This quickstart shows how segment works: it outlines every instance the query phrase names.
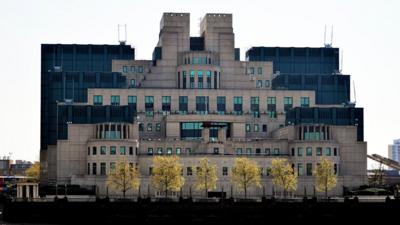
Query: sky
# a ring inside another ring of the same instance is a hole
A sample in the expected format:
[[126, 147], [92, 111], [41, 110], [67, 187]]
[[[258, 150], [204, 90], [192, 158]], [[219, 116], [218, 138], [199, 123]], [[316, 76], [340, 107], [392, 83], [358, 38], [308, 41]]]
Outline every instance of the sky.
[[111, 1], [97, 0], [35, 0], [8, 0], [0, 0], [0, 157], [9, 156], [13, 159], [38, 160], [40, 147], [40, 47], [41, 43], [84, 44], [118, 44], [118, 24], [127, 24], [127, 43], [135, 47], [136, 59], [151, 59], [151, 54], [158, 40], [159, 24], [163, 12], [187, 12], [191, 14], [191, 36], [199, 36], [199, 19], [207, 13], [232, 13], [236, 47], [241, 48], [241, 59], [244, 60], [244, 52], [252, 46], [313, 47], [322, 47], [324, 43], [324, 26], [334, 26], [333, 47], [339, 47], [343, 55], [342, 73], [350, 75], [355, 84], [357, 107], [364, 107], [365, 139], [368, 143], [368, 154], [376, 153], [387, 157], [388, 146], [393, 140], [400, 137], [400, 106], [398, 97], [400, 97], [400, 74], [398, 68], [400, 57], [400, 1], [396, 0], [373, 1], [365, 0], [339, 0], [335, 1], [313, 0], [246, 1], [204, 0], [199, 1], [183, 0], [160, 1], [148, 0], [115, 0]]

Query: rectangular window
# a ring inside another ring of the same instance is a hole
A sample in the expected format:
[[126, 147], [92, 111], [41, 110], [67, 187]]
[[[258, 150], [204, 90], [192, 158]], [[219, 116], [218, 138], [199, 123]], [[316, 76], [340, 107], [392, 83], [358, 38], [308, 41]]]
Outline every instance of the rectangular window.
[[201, 89], [203, 88], [203, 71], [199, 70], [201, 71], [197, 71], [198, 79], [198, 88]]
[[98, 106], [104, 105], [103, 104], [103, 96], [101, 95], [94, 95], [93, 98], [93, 105]]
[[111, 105], [114, 106], [119, 106], [120, 104], [120, 96], [114, 95], [112, 96], [111, 97]]
[[106, 146], [101, 146], [100, 149], [100, 154], [102, 155], [106, 155]]
[[188, 110], [188, 97], [186, 96], [179, 96], [179, 113], [182, 114], [187, 114]]
[[273, 154], [276, 156], [277, 156], [281, 153], [279, 153], [279, 148], [274, 148], [274, 150]]
[[158, 147], [157, 149], [157, 153], [158, 155], [162, 155], [163, 153], [163, 148], [162, 147]]
[[250, 106], [250, 110], [253, 116], [253, 117], [258, 118], [260, 116], [259, 107], [259, 97], [251, 97]]
[[267, 108], [268, 116], [271, 118], [276, 118], [277, 114], [276, 116], [276, 97], [267, 97]]
[[265, 80], [265, 87], [270, 87], [270, 80]]
[[284, 97], [284, 111], [286, 112], [290, 110], [293, 106], [293, 98], [291, 97]]
[[228, 167], [224, 167], [221, 169], [223, 169], [222, 174], [223, 172], [223, 176], [228, 176]]
[[307, 147], [306, 150], [306, 155], [308, 156], [312, 156], [312, 148], [311, 147]]
[[154, 115], [154, 97], [152, 96], [145, 96], [145, 108], [146, 116], [151, 117]]
[[214, 154], [219, 154], [219, 148], [214, 148], [213, 151]]
[[303, 148], [299, 147], [298, 147], [297, 151], [298, 149], [298, 154], [296, 155], [300, 156], [303, 156]]
[[250, 132], [251, 130], [251, 125], [249, 124], [244, 125], [246, 126], [245, 129], [246, 127], [246, 132]]
[[242, 155], [242, 148], [237, 148], [236, 151], [236, 155]]
[[192, 176], [192, 167], [187, 167], [187, 176]]
[[186, 71], [182, 71], [182, 77], [183, 89], [186, 89]]
[[262, 67], [258, 67], [258, 75], [261, 75], [262, 73]]
[[190, 70], [190, 88], [193, 89], [194, 87], [194, 83], [195, 71], [194, 70]]
[[337, 175], [338, 173], [338, 166], [335, 162], [334, 167], [334, 174]]
[[192, 149], [191, 148], [187, 148], [185, 149], [186, 153], [187, 154], [191, 155], [192, 153]]
[[235, 96], [234, 99], [234, 111], [235, 115], [242, 115], [243, 109], [242, 104], [243, 102], [243, 98], [240, 96]]
[[106, 175], [106, 163], [105, 162], [101, 162], [100, 165], [100, 175]]
[[226, 110], [226, 97], [224, 96], [217, 96], [217, 110], [219, 115], [224, 115]]
[[149, 155], [153, 155], [153, 148], [148, 148], [147, 151], [148, 156]]
[[116, 155], [116, 146], [110, 146], [110, 155]]
[[306, 172], [307, 176], [312, 176], [312, 163], [307, 163], [306, 166]]
[[247, 155], [251, 155], [252, 153], [252, 148], [246, 148], [246, 153]]
[[331, 156], [331, 148], [330, 147], [326, 147], [325, 150], [325, 155], [327, 156]]
[[149, 175], [153, 175], [153, 168], [151, 167], [149, 167]]
[[128, 71], [128, 66], [123, 66], [122, 69], [123, 73], [127, 73]]
[[131, 79], [130, 82], [130, 86], [131, 88], [135, 88], [136, 86], [136, 80], [135, 79]]
[[147, 130], [148, 132], [152, 132], [152, 123], [148, 123], [147, 126]]
[[257, 80], [256, 87], [258, 88], [262, 88], [263, 81], [261, 80]]
[[115, 173], [116, 163], [114, 162], [110, 162], [110, 173], [113, 174]]
[[165, 113], [169, 113], [171, 110], [171, 96], [162, 96], [162, 111]]
[[[214, 89], [217, 89], [218, 87], [218, 72], [216, 71], [214, 71]], [[219, 75], [220, 77], [220, 73], [219, 71]]]
[[126, 150], [125, 146], [120, 146], [120, 155], [125, 155], [126, 154]]
[[88, 163], [87, 166], [87, 174], [90, 175], [90, 171], [91, 167], [90, 168], [90, 163]]
[[130, 71], [133, 73], [135, 73], [136, 69], [135, 71], [135, 66], [131, 66]]
[[133, 146], [129, 147], [129, 155], [133, 155], [133, 147], [131, 147]]
[[196, 110], [197, 114], [208, 114], [209, 105], [208, 104], [209, 100], [208, 102], [208, 96], [196, 96]]
[[309, 97], [301, 97], [301, 107], [309, 107]]
[[318, 156], [322, 156], [322, 148], [321, 147], [317, 147], [316, 150], [316, 155]]
[[138, 73], [143, 73], [144, 71], [144, 70], [143, 66], [139, 66], [138, 69]]
[[159, 132], [161, 131], [161, 124], [160, 123], [156, 123], [156, 131]]
[[211, 71], [206, 71], [206, 77], [207, 81], [206, 79], [207, 84], [206, 88], [209, 89], [211, 89]]
[[97, 165], [98, 164], [94, 163], [92, 165], [92, 174], [95, 175], [97, 174]]
[[256, 155], [260, 155], [261, 153], [261, 149], [260, 148], [256, 148]]
[[339, 155], [337, 153], [337, 148], [334, 148], [334, 156], [335, 156]]
[[250, 67], [249, 72], [251, 75], [254, 75], [254, 67]]
[[304, 174], [303, 168], [303, 164], [301, 163], [299, 163], [298, 166], [298, 174], [299, 176], [303, 176]]
[[97, 147], [93, 147], [93, 151], [92, 154], [95, 155], [97, 154]]
[[137, 110], [137, 96], [128, 96], [128, 106], [136, 112]]
[[176, 148], [176, 154], [179, 155], [181, 154], [181, 148]]
[[271, 148], [266, 148], [265, 151], [265, 155], [268, 156], [271, 154], [270, 149]]
[[259, 125], [258, 124], [254, 124], [254, 132], [259, 132]]
[[166, 151], [167, 155], [171, 155], [172, 153], [172, 148], [167, 148]]
[[263, 132], [267, 132], [267, 125], [265, 124], [262, 125], [262, 130]]

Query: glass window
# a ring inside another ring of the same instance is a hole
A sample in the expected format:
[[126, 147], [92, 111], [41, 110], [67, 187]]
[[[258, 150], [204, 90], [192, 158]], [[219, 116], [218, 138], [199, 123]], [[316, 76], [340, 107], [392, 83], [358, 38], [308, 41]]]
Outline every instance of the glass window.
[[95, 175], [97, 174], [97, 165], [98, 164], [94, 163], [92, 165], [92, 174]]
[[133, 147], [131, 147], [133, 146], [129, 147], [129, 155], [133, 155]]
[[270, 148], [266, 148], [265, 151], [265, 155], [269, 156], [270, 154]]
[[137, 100], [137, 96], [128, 96], [128, 105], [130, 105], [135, 104], [136, 106]]
[[206, 78], [207, 84], [206, 88], [210, 89], [211, 87], [211, 71], [206, 71]]
[[307, 157], [308, 156], [312, 156], [312, 148], [311, 147], [307, 147], [306, 150]]
[[267, 132], [267, 125], [265, 124], [263, 124], [262, 129], [263, 132]]
[[303, 156], [303, 148], [299, 147], [298, 147], [297, 151], [298, 149], [298, 156]]
[[267, 108], [268, 116], [271, 118], [276, 118], [277, 114], [276, 116], [276, 97], [267, 97]]
[[284, 97], [284, 111], [286, 112], [292, 108], [293, 106], [293, 98], [291, 97]]
[[166, 151], [167, 151], [167, 155], [171, 155], [172, 153], [172, 148], [167, 148]]
[[136, 70], [135, 71], [135, 66], [131, 66], [130, 69], [133, 74]]
[[170, 112], [171, 110], [171, 96], [162, 96], [162, 111], [165, 112]]
[[228, 167], [224, 167], [221, 169], [223, 169], [222, 173], [223, 171], [223, 176], [228, 176]]
[[125, 155], [126, 154], [126, 150], [125, 146], [120, 146], [120, 155]]
[[145, 106], [146, 116], [151, 117], [154, 115], [154, 97], [152, 96], [145, 96]]
[[186, 89], [186, 71], [182, 71], [182, 77], [183, 89]]
[[334, 156], [337, 156], [337, 148], [334, 148]]
[[176, 154], [179, 155], [181, 154], [181, 148], [176, 148]]
[[298, 166], [298, 174], [299, 176], [303, 176], [304, 174], [303, 168], [303, 164], [301, 163], [299, 163]]
[[187, 167], [187, 176], [192, 176], [192, 167]]
[[114, 95], [112, 96], [111, 97], [111, 105], [115, 106], [119, 106], [120, 104], [120, 96]]
[[128, 71], [128, 66], [123, 66], [122, 69], [123, 73], [127, 73]]
[[198, 72], [197, 70], [198, 80], [198, 88], [201, 89], [203, 88], [203, 71], [199, 70]]
[[102, 155], [106, 155], [106, 146], [101, 146], [100, 149], [100, 154]]
[[143, 73], [144, 71], [144, 70], [143, 66], [139, 66], [138, 69], [138, 73]]
[[234, 111], [235, 115], [242, 115], [243, 110], [242, 106], [243, 98], [240, 96], [235, 96], [234, 99]]
[[278, 156], [279, 154], [279, 148], [274, 148], [274, 152], [273, 152], [275, 156]]
[[214, 148], [213, 151], [214, 154], [219, 154], [219, 148]]
[[196, 110], [197, 114], [208, 114], [209, 105], [208, 96], [196, 96]]
[[261, 80], [257, 80], [256, 86], [257, 88], [261, 88], [262, 87], [263, 81]]
[[265, 87], [270, 87], [270, 81], [269, 80], [265, 80]]
[[148, 148], [147, 151], [148, 155], [152, 155], [153, 153], [153, 148]]
[[110, 146], [110, 155], [116, 155], [116, 146]]
[[321, 147], [317, 147], [316, 150], [316, 155], [318, 156], [322, 156], [322, 148]]
[[160, 123], [156, 123], [156, 130], [157, 132], [161, 131], [161, 124]]
[[225, 114], [226, 106], [226, 97], [224, 96], [217, 96], [217, 108], [218, 114], [222, 115]]
[[258, 75], [261, 75], [262, 73], [262, 67], [258, 67]]
[[149, 167], [149, 175], [153, 175], [153, 168], [151, 167]]
[[309, 97], [301, 97], [301, 107], [309, 107]]
[[254, 124], [254, 132], [259, 132], [259, 125], [258, 124]]
[[194, 70], [190, 70], [190, 88], [193, 89], [194, 87], [194, 81], [195, 71]]
[[250, 67], [249, 72], [251, 75], [254, 75], [254, 67]]
[[251, 125], [250, 124], [246, 124], [246, 132], [250, 132], [251, 130]]
[[259, 107], [259, 97], [251, 97], [250, 106], [250, 110], [253, 116], [253, 117], [258, 118], [260, 116]]
[[162, 147], [158, 147], [157, 150], [157, 154], [162, 155], [163, 153], [163, 148]]
[[106, 163], [105, 162], [101, 162], [100, 165], [100, 175], [106, 175]]
[[330, 147], [326, 147], [325, 150], [325, 155], [327, 156], [331, 156], [331, 148]]
[[291, 151], [291, 156], [295, 156], [295, 148], [292, 148]]
[[188, 97], [186, 96], [179, 96], [179, 110], [180, 114], [187, 114], [188, 110]]
[[246, 148], [246, 153], [247, 155], [251, 155], [252, 153], [252, 148]]
[[110, 162], [110, 173], [115, 173], [116, 163], [114, 162]]
[[147, 131], [150, 132], [152, 131], [152, 123], [148, 123], [147, 126]]
[[93, 105], [97, 106], [101, 105], [99, 106], [103, 105], [103, 96], [101, 95], [94, 95], [93, 98]]
[[130, 82], [130, 87], [136, 87], [136, 80], [135, 79], [131, 79]]
[[90, 171], [91, 167], [90, 168], [90, 163], [88, 163], [87, 166], [87, 174], [90, 175]]
[[190, 148], [186, 148], [186, 153], [190, 155], [192, 154], [192, 149]]
[[237, 148], [236, 151], [236, 155], [242, 155], [242, 148]]
[[306, 170], [307, 176], [312, 176], [312, 163], [307, 163], [306, 166]]
[[92, 151], [93, 155], [95, 155], [97, 154], [97, 147], [93, 147], [93, 153]]

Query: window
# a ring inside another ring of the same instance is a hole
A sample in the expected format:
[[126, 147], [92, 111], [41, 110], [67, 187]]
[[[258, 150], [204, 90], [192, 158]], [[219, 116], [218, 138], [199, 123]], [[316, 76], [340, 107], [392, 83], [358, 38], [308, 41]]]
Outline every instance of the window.
[[292, 108], [293, 106], [293, 98], [291, 97], [284, 97], [284, 111], [286, 112]]
[[279, 148], [274, 148], [273, 154], [276, 156], [280, 155], [279, 154]]
[[267, 132], [267, 125], [265, 124], [262, 125], [262, 130], [263, 132]]
[[183, 89], [186, 89], [186, 71], [182, 71], [182, 77]]
[[251, 97], [250, 106], [250, 110], [253, 115], [253, 117], [258, 118], [260, 116], [259, 109], [259, 97]]
[[120, 104], [120, 96], [113, 96], [115, 95], [111, 96], [111, 105], [114, 106], [119, 106]]
[[208, 101], [209, 103], [208, 99], [208, 96], [196, 96], [196, 110], [197, 114], [208, 114]]
[[106, 175], [106, 163], [105, 162], [101, 162], [100, 165], [100, 175]]
[[203, 71], [197, 71], [198, 79], [198, 88], [201, 89], [203, 88]]
[[249, 74], [254, 75], [254, 67], [250, 67], [249, 70]]
[[190, 88], [193, 89], [194, 87], [194, 81], [195, 71], [194, 70], [190, 70]]
[[139, 66], [138, 69], [138, 73], [143, 73], [144, 71], [144, 70], [143, 66]]
[[224, 115], [226, 110], [226, 97], [224, 96], [217, 96], [217, 110], [219, 115]]
[[246, 153], [247, 155], [251, 155], [252, 153], [252, 149], [250, 148], [246, 148]]
[[133, 74], [136, 70], [135, 71], [135, 66], [131, 66], [130, 69]]
[[152, 96], [145, 96], [145, 106], [146, 116], [148, 116], [152, 117], [154, 114], [154, 97]]
[[338, 173], [338, 166], [335, 162], [334, 167], [334, 174], [337, 175]]
[[326, 147], [325, 150], [325, 155], [327, 156], [331, 156], [331, 148], [330, 147]]
[[251, 130], [251, 125], [250, 124], [246, 124], [246, 132], [250, 132]]
[[153, 168], [151, 167], [149, 167], [149, 175], [153, 175]]
[[153, 148], [148, 148], [147, 151], [148, 156], [149, 155], [153, 155]]
[[171, 96], [162, 96], [162, 110], [164, 113], [172, 111], [171, 110]]
[[133, 147], [131, 145], [129, 148], [129, 155], [133, 155]]
[[101, 95], [94, 95], [93, 98], [93, 105], [98, 106], [104, 105], [103, 104], [103, 96]]
[[306, 166], [306, 175], [308, 176], [312, 176], [312, 163], [307, 163]]
[[100, 154], [102, 155], [106, 155], [106, 146], [101, 146], [100, 149]]
[[291, 156], [295, 156], [295, 149], [293, 147], [291, 150]]
[[223, 176], [228, 176], [228, 167], [223, 167], [222, 170]]
[[181, 154], [181, 148], [176, 148], [176, 154], [179, 155]]
[[162, 147], [158, 147], [157, 150], [157, 154], [162, 155], [163, 153], [163, 148]]
[[312, 148], [311, 147], [307, 147], [306, 150], [306, 155], [308, 156], [312, 156]]
[[301, 103], [301, 107], [309, 107], [309, 97], [301, 97], [300, 101]]
[[316, 155], [318, 156], [322, 156], [322, 148], [321, 147], [317, 147], [316, 150]]
[[213, 151], [214, 154], [219, 154], [219, 148], [214, 148]]
[[187, 114], [188, 110], [188, 97], [186, 96], [179, 96], [179, 113], [182, 114]]
[[239, 96], [235, 96], [234, 99], [234, 111], [235, 115], [242, 115], [242, 110], [243, 112], [242, 106], [243, 98]]
[[132, 108], [134, 111], [137, 111], [137, 96], [128, 96], [128, 107], [129, 105], [131, 109]]
[[192, 167], [187, 167], [187, 176], [192, 176]]
[[261, 153], [261, 149], [260, 148], [256, 148], [256, 155], [260, 155]]
[[268, 116], [271, 118], [276, 118], [276, 97], [267, 97], [267, 108]]
[[98, 164], [94, 163], [92, 165], [92, 174], [95, 175], [97, 174], [97, 165]]
[[123, 73], [127, 73], [128, 71], [128, 66], [123, 66], [122, 69]]
[[206, 71], [206, 77], [207, 81], [206, 79], [207, 84], [206, 88], [210, 89], [211, 87], [211, 71]]
[[303, 168], [303, 164], [301, 163], [299, 163], [298, 166], [298, 174], [299, 176], [303, 176], [304, 174]]
[[148, 123], [147, 126], [147, 131], [150, 132], [152, 131], [152, 123]]
[[337, 156], [337, 148], [334, 148], [334, 156]]
[[167, 148], [166, 151], [167, 151], [167, 155], [171, 155], [172, 153], [172, 148]]
[[116, 147], [114, 146], [110, 146], [110, 155], [116, 155]]
[[139, 123], [139, 131], [142, 132], [144, 131], [144, 127], [143, 123]]
[[262, 67], [258, 67], [258, 75], [261, 75], [262, 73]]
[[186, 148], [186, 153], [190, 155], [192, 154], [192, 149], [190, 148]]
[[268, 156], [270, 155], [270, 148], [266, 148], [265, 151], [265, 155]]
[[110, 173], [113, 173], [111, 174], [115, 173], [116, 163], [114, 162], [110, 162]]
[[130, 82], [130, 87], [134, 88], [135, 86], [136, 88], [136, 80], [135, 79], [131, 79]]
[[259, 125], [258, 124], [254, 124], [254, 132], [259, 132]]
[[125, 155], [126, 154], [126, 150], [125, 146], [120, 146], [120, 155]]
[[270, 80], [265, 80], [265, 87], [270, 87]]
[[161, 124], [160, 123], [156, 123], [156, 131], [159, 132], [161, 131]]
[[300, 147], [296, 150], [298, 150], [298, 154], [297, 155], [299, 156], [303, 156], [303, 148]]
[[237, 148], [236, 151], [236, 155], [242, 155], [242, 148]]
[[88, 163], [87, 166], [87, 174], [90, 175], [90, 171], [91, 167], [90, 168], [90, 163]]
[[263, 81], [261, 80], [257, 80], [256, 86], [257, 88], [261, 88], [262, 86]]
[[87, 155], [90, 155], [91, 149], [90, 151], [90, 147], [88, 147], [87, 151]]
[[93, 147], [93, 149], [92, 154], [95, 155], [97, 154], [97, 147]]

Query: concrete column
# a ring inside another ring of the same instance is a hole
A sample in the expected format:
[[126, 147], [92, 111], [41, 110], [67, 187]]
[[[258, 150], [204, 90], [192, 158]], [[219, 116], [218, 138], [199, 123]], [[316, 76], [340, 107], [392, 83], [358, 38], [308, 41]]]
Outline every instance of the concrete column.
[[121, 134], [121, 138], [119, 139], [124, 139], [124, 128], [123, 130], [124, 125], [123, 124], [119, 124], [121, 132], [120, 136]]
[[202, 130], [202, 134], [203, 142], [209, 142], [209, 138], [210, 128], [206, 127], [208, 128], [203, 128]]
[[22, 193], [23, 189], [22, 191], [22, 186], [18, 185], [17, 188], [17, 198], [22, 198]]

